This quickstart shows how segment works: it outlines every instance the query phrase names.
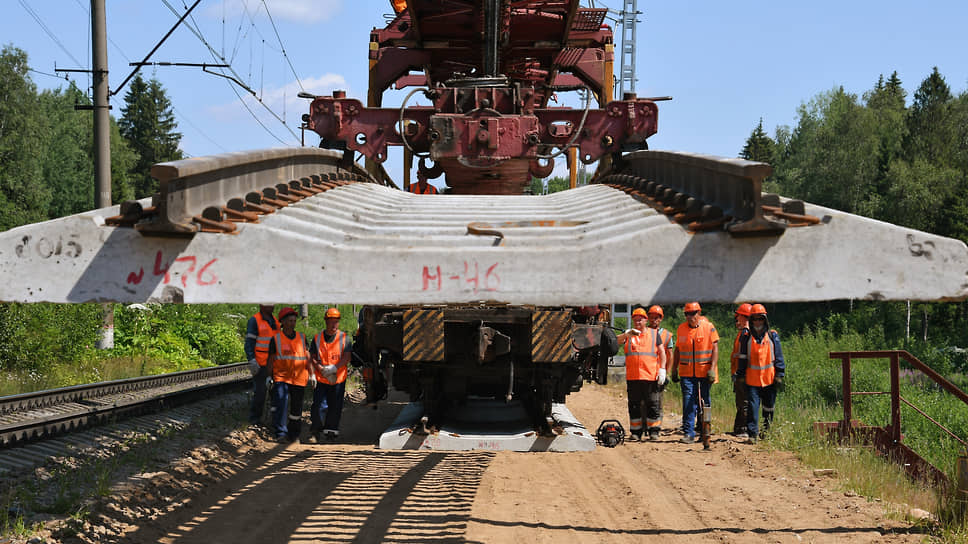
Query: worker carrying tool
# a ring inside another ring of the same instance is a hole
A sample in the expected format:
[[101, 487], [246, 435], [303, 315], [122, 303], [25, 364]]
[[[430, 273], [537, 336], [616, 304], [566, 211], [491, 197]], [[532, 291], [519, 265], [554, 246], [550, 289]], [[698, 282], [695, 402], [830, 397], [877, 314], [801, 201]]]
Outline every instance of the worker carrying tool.
[[689, 302], [683, 307], [686, 321], [678, 327], [674, 357], [672, 382], [681, 381], [683, 404], [683, 436], [680, 441], [684, 443], [696, 443], [695, 421], [699, 402], [703, 402], [705, 420], [701, 423], [705, 434], [704, 443], [708, 440], [709, 424], [711, 413], [710, 386], [714, 383], [718, 383], [718, 345], [719, 337], [714, 325], [700, 313], [701, 309], [699, 302]]
[[658, 440], [661, 424], [661, 388], [666, 382], [666, 351], [657, 329], [648, 327], [648, 319], [646, 309], [639, 307], [632, 312], [633, 327], [618, 335], [617, 341], [624, 346], [625, 352], [626, 378], [630, 424], [629, 441], [640, 441], [643, 437], [643, 402], [645, 405], [646, 424], [648, 429], [647, 436], [648, 440]]
[[325, 310], [325, 328], [313, 338], [310, 351], [316, 382], [311, 410], [311, 425], [309, 443], [317, 443], [320, 439], [320, 431], [329, 441], [335, 441], [339, 435], [339, 428], [345, 392], [345, 384], [353, 346], [349, 335], [339, 329], [341, 314], [338, 308], [332, 307]]
[[284, 307], [279, 314], [281, 329], [270, 341], [269, 347], [268, 370], [271, 381], [271, 393], [272, 401], [271, 412], [272, 428], [278, 442], [285, 443], [296, 439], [300, 436], [303, 401], [306, 385], [314, 380], [309, 371], [309, 352], [306, 345], [306, 337], [294, 329], [298, 317], [296, 311], [290, 307]]
[[[737, 383], [745, 384], [749, 401], [746, 430], [749, 442], [754, 443], [768, 431], [773, 419], [777, 393], [783, 388], [786, 368], [777, 331], [770, 329], [765, 307], [761, 304], [753, 304], [751, 308], [750, 326], [746, 333], [739, 338], [740, 351], [736, 376]], [[759, 411], [762, 404], [763, 424], [762, 429], [758, 428]]]
[[257, 425], [262, 422], [263, 410], [266, 400], [266, 383], [269, 376], [267, 368], [270, 340], [279, 331], [279, 326], [273, 313], [275, 304], [262, 302], [259, 306], [259, 311], [248, 320], [246, 336], [244, 344], [244, 351], [248, 361], [248, 366], [253, 379], [253, 395], [250, 407], [248, 420], [250, 424]]
[[745, 385], [737, 382], [738, 363], [740, 354], [740, 338], [749, 332], [749, 318], [751, 314], [752, 304], [743, 302], [735, 311], [734, 318], [737, 330], [730, 359], [732, 383], [734, 395], [736, 412], [734, 420], [733, 431], [734, 436], [739, 439], [747, 439], [748, 435], [746, 430], [748, 409], [748, 399]]

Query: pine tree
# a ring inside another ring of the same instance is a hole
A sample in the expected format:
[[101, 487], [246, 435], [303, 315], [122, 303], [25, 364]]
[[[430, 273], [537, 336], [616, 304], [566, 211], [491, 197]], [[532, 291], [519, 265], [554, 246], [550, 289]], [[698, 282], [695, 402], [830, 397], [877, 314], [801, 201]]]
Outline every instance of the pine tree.
[[905, 142], [906, 157], [910, 161], [920, 158], [941, 166], [948, 166], [951, 161], [951, 141], [954, 131], [949, 115], [953, 98], [949, 87], [935, 66], [931, 74], [923, 80], [915, 94], [908, 119], [908, 137]]
[[770, 163], [774, 163], [775, 157], [776, 144], [773, 139], [768, 136], [763, 129], [763, 121], [761, 117], [758, 124], [746, 141], [743, 149], [740, 154], [740, 157], [747, 160]]
[[132, 171], [132, 181], [136, 198], [141, 198], [152, 194], [158, 190], [157, 181], [150, 177], [150, 167], [156, 163], [180, 159], [184, 156], [178, 148], [182, 134], [178, 133], [171, 102], [161, 84], [154, 78], [147, 82], [138, 74], [131, 83], [128, 91], [125, 96], [125, 103], [119, 123], [121, 134], [134, 152], [138, 155], [138, 159]]

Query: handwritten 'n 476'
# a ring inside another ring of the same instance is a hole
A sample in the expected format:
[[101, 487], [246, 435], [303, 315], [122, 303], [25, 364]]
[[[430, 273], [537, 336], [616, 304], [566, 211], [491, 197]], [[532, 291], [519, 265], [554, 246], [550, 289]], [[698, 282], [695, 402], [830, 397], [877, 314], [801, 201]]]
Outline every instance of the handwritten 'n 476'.
[[[152, 274], [156, 277], [163, 276], [162, 284], [169, 284], [171, 280], [171, 273], [179, 274], [182, 287], [187, 287], [188, 281], [192, 278], [197, 286], [206, 286], [215, 284], [218, 280], [211, 268], [218, 260], [214, 258], [198, 268], [198, 259], [194, 256], [179, 256], [169, 263], [164, 261], [162, 251], [156, 253]], [[128, 273], [127, 284], [139, 285], [144, 278], [144, 268], [140, 268], [137, 272]], [[187, 265], [184, 269], [182, 265]]]

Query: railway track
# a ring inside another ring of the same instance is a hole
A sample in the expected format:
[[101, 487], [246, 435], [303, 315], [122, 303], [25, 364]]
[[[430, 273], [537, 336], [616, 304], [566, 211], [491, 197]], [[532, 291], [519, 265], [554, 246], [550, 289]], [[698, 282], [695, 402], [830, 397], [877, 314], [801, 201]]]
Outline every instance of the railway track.
[[244, 362], [228, 365], [159, 375], [76, 386], [4, 397], [0, 397], [0, 452], [31, 442], [35, 442], [95, 425], [167, 409], [226, 391], [243, 389], [251, 379]]

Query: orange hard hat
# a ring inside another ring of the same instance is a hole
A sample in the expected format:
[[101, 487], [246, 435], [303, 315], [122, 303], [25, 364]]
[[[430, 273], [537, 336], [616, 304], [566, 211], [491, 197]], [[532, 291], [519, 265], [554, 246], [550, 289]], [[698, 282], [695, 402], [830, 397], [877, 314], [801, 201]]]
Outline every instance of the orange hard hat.
[[653, 305], [648, 309], [647, 313], [650, 314], [657, 314], [661, 317], [664, 317], [664, 313], [661, 307], [657, 305]]
[[291, 307], [285, 307], [280, 310], [278, 318], [280, 322], [284, 320], [289, 316], [297, 316], [297, 313], [295, 309]]
[[685, 304], [684, 308], [684, 312], [694, 312], [701, 311], [700, 303], [696, 302], [690, 302]]
[[736, 314], [748, 317], [751, 315], [753, 306], [749, 303], [743, 303], [736, 309], [735, 314]]
[[632, 317], [639, 316], [648, 318], [647, 313], [645, 309], [641, 307], [635, 309], [632, 313]]
[[325, 319], [335, 318], [338, 319], [341, 317], [340, 310], [339, 312], [338, 308], [333, 307], [326, 310], [325, 315]]
[[753, 314], [762, 314], [766, 316], [767, 312], [765, 308], [762, 304], [753, 304], [750, 313]]

